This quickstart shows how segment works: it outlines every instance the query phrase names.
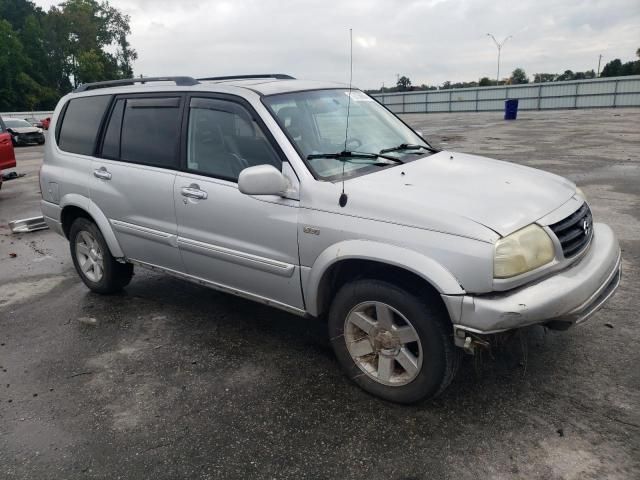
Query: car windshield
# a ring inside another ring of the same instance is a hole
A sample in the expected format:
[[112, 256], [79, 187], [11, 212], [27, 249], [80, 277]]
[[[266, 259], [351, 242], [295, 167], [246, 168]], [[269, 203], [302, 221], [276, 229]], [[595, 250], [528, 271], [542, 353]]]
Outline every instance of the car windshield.
[[[420, 137], [387, 110], [362, 91], [345, 89], [329, 89], [270, 95], [262, 99], [305, 160], [317, 178], [330, 181], [342, 178], [343, 169], [346, 178], [390, 167], [428, 155], [432, 148]], [[382, 161], [378, 158], [357, 158], [353, 153], [384, 154], [400, 161]], [[347, 110], [349, 110], [348, 131], [345, 144], [345, 134], [347, 130]], [[335, 155], [343, 152], [352, 154], [345, 156]]]
[[26, 121], [25, 120], [17, 119], [5, 119], [4, 121], [8, 129], [9, 128], [19, 128], [32, 127], [32, 125]]

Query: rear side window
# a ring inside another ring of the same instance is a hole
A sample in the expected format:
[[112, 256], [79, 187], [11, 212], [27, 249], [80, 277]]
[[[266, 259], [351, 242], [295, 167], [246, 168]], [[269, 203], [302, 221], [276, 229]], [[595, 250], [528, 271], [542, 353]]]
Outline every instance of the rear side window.
[[118, 99], [112, 111], [105, 133], [102, 150], [102, 156], [123, 161], [167, 168], [178, 168], [178, 150], [180, 133], [181, 115], [180, 107], [181, 101], [180, 97], [174, 97], [152, 98], [138, 98]]
[[78, 98], [70, 100], [66, 108], [60, 129], [58, 139], [58, 146], [63, 150], [68, 152], [86, 155], [93, 155], [97, 136], [104, 113], [107, 106], [112, 96], [102, 96]]

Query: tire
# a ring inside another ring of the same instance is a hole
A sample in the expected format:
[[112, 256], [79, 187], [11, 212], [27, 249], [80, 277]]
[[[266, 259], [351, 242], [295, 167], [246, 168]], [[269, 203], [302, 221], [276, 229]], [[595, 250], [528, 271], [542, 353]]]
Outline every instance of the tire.
[[454, 345], [448, 314], [441, 303], [424, 299], [388, 282], [372, 279], [362, 279], [344, 285], [338, 292], [331, 306], [328, 321], [330, 339], [338, 360], [351, 380], [371, 394], [392, 402], [408, 404], [433, 398], [443, 392], [455, 376], [462, 354], [461, 350]]
[[69, 236], [71, 256], [75, 267], [81, 279], [90, 290], [102, 294], [111, 294], [122, 290], [130, 281], [133, 275], [133, 265], [128, 263], [120, 263], [112, 256], [104, 238], [96, 224], [85, 218], [78, 218], [72, 223]]

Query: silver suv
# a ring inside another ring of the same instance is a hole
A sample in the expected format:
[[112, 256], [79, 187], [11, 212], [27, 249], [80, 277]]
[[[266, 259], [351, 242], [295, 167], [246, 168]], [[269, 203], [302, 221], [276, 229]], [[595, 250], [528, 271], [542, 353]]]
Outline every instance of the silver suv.
[[615, 291], [620, 281], [620, 249], [613, 231], [605, 224], [595, 223], [583, 194], [572, 182], [552, 174], [506, 162], [436, 149], [391, 112], [363, 92], [337, 84], [297, 80], [281, 74], [210, 78], [170, 77], [125, 80], [84, 85], [62, 99], [55, 110], [41, 174], [42, 210], [49, 227], [69, 239], [72, 259], [80, 277], [92, 291], [109, 294], [129, 284], [135, 264], [273, 306], [298, 315], [326, 319], [335, 354], [351, 379], [371, 394], [396, 402], [409, 403], [437, 395], [451, 382], [463, 351], [471, 353], [489, 344], [496, 334], [536, 323], [561, 330], [588, 319]]

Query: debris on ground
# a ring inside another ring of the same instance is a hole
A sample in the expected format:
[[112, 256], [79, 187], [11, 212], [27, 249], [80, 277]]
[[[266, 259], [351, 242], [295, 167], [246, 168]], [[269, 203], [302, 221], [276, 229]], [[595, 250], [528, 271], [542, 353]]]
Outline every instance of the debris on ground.
[[87, 325], [93, 326], [97, 325], [98, 322], [96, 318], [90, 317], [80, 317], [78, 320], [79, 322], [84, 324]]
[[25, 173], [9, 172], [8, 173], [2, 174], [2, 177], [3, 181], [7, 181], [23, 177], [26, 175]]
[[25, 218], [27, 219], [14, 220], [8, 223], [11, 230], [14, 234], [31, 232], [46, 229], [48, 228], [43, 216], [36, 216], [38, 217]]

